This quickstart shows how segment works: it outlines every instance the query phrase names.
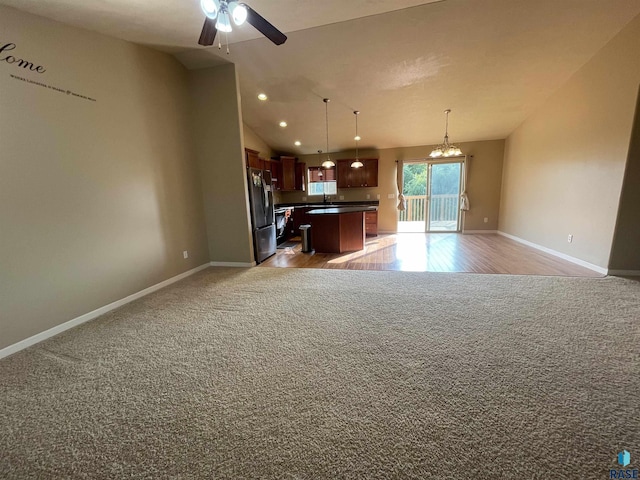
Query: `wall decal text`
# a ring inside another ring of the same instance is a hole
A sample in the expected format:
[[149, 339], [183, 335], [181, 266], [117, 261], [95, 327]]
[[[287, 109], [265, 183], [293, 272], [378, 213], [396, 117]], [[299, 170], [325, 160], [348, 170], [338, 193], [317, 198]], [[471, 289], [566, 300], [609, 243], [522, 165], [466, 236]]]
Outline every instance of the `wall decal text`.
[[97, 100], [93, 98], [68, 90], [63, 89], [56, 86], [46, 84], [28, 79], [10, 74], [10, 77], [16, 80], [43, 87], [60, 93], [63, 93], [69, 96], [87, 100], [92, 102], [96, 102]]
[[0, 47], [0, 62], [4, 62], [35, 72], [42, 74], [47, 71], [43, 66], [39, 65], [35, 65], [33, 62], [10, 55], [7, 53], [17, 48], [16, 44], [12, 43], [8, 43]]

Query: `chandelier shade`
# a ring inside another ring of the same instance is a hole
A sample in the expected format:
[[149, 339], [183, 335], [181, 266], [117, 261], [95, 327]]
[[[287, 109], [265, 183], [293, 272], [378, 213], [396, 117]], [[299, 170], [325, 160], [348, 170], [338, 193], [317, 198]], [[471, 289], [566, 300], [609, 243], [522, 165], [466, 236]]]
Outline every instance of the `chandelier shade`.
[[448, 119], [450, 111], [452, 110], [448, 109], [444, 111], [446, 115], [445, 132], [443, 143], [434, 148], [430, 154], [431, 158], [447, 157], [458, 156], [462, 155], [462, 152], [460, 148], [453, 144], [449, 143], [448, 128]]

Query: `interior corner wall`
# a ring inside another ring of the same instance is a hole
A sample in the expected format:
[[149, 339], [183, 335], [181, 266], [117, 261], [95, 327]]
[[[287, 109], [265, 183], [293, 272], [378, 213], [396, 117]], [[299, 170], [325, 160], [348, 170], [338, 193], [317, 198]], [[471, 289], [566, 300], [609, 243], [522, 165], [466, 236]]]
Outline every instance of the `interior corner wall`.
[[244, 142], [245, 148], [251, 149], [259, 152], [260, 157], [267, 159], [269, 159], [276, 154], [275, 153], [272, 148], [249, 127], [243, 123], [243, 128]]
[[[0, 47], [9, 45], [0, 55], [0, 169], [0, 349], [16, 343], [206, 263], [208, 257], [201, 192], [189, 125], [188, 72], [171, 56], [122, 41], [0, 6]], [[184, 250], [189, 251], [189, 259], [182, 258]]]
[[248, 194], [244, 156], [243, 128], [237, 75], [234, 64], [224, 65], [190, 72], [190, 85], [192, 105], [192, 126], [201, 179], [207, 230], [210, 260], [214, 262], [245, 264], [253, 263], [253, 245], [248, 200]]
[[[640, 76], [640, 16], [633, 20], [586, 64], [541, 107], [509, 136], [506, 143], [499, 228], [504, 232], [604, 268], [608, 267], [625, 165], [627, 158]], [[568, 242], [569, 234], [573, 236], [572, 244]]]
[[640, 92], [638, 96], [633, 130], [623, 184], [609, 267], [611, 270], [640, 272], [640, 216], [639, 212], [640, 202]]

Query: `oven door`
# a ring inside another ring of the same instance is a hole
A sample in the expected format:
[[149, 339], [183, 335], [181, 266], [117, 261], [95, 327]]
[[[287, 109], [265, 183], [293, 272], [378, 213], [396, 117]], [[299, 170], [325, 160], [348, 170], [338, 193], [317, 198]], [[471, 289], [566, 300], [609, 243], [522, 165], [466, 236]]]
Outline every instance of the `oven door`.
[[291, 209], [284, 209], [280, 208], [275, 210], [275, 222], [276, 236], [277, 244], [279, 245], [287, 240], [288, 237], [287, 224], [290, 219], [291, 213]]

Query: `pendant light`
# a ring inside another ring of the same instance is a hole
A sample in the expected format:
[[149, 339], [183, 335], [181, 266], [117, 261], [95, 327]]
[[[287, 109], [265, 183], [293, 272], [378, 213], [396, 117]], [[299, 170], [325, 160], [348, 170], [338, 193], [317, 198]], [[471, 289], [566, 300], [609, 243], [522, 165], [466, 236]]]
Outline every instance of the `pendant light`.
[[364, 164], [360, 161], [358, 153], [358, 143], [361, 139], [361, 138], [358, 134], [358, 116], [360, 112], [358, 111], [354, 111], [355, 120], [356, 126], [356, 134], [354, 138], [354, 139], [356, 143], [356, 157], [354, 161], [351, 165], [351, 168], [360, 168], [364, 167]]
[[[323, 176], [322, 168], [318, 170], [318, 175], [321, 180], [322, 180]], [[321, 160], [322, 150], [318, 150], [318, 157], [319, 161]], [[323, 187], [324, 189], [324, 186]]]
[[448, 117], [451, 109], [445, 110], [446, 118], [445, 133], [444, 140], [442, 144], [438, 146], [431, 152], [430, 157], [434, 158], [443, 157], [459, 156], [463, 154], [460, 148], [454, 145], [449, 143], [448, 130]]
[[331, 99], [325, 98], [322, 100], [325, 102], [326, 124], [326, 146], [327, 158], [322, 164], [323, 169], [329, 169], [335, 167], [335, 163], [331, 160], [329, 150], [329, 134], [328, 111], [328, 104]]

